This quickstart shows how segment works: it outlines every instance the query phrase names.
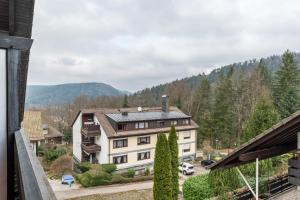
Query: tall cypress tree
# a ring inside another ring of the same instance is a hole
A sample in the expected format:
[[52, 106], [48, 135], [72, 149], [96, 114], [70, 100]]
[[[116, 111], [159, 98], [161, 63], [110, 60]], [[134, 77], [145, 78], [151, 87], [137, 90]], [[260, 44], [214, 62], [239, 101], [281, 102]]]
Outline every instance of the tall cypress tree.
[[170, 150], [166, 135], [162, 133], [158, 135], [155, 152], [154, 167], [154, 179], [153, 196], [154, 200], [172, 200], [172, 185], [171, 180], [172, 182], [171, 161]]
[[179, 181], [178, 168], [179, 164], [178, 153], [178, 149], [177, 136], [176, 131], [174, 126], [172, 126], [170, 132], [168, 140], [169, 144], [170, 152], [171, 156], [171, 160], [172, 182], [172, 198], [173, 200], [177, 200], [178, 198], [179, 184], [178, 179]]
[[300, 109], [300, 103], [299, 88], [300, 82], [299, 73], [299, 69], [295, 60], [293, 53], [288, 50], [282, 55], [282, 65], [276, 73], [273, 84], [273, 97], [275, 106], [281, 117], [282, 118], [287, 117], [296, 111]]

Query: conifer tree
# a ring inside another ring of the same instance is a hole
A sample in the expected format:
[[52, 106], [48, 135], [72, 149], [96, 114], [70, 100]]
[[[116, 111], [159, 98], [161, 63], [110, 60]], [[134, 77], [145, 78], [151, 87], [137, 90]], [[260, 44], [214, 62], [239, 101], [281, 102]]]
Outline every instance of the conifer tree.
[[179, 163], [178, 153], [178, 149], [177, 136], [176, 131], [174, 126], [172, 126], [170, 132], [168, 140], [169, 144], [171, 158], [172, 184], [172, 198], [173, 200], [177, 200], [178, 198], [179, 184], [178, 179], [179, 181], [178, 169]]
[[194, 93], [193, 99], [193, 117], [198, 124], [200, 125], [199, 128], [197, 136], [197, 143], [198, 141], [197, 147], [200, 147], [202, 142], [203, 142], [203, 139], [209, 139], [211, 143], [212, 141], [212, 131], [211, 127], [212, 122], [211, 115], [211, 87], [209, 82], [205, 74], [204, 73], [202, 78], [199, 82], [199, 84]]
[[300, 104], [299, 87], [300, 83], [299, 74], [299, 69], [295, 60], [294, 54], [287, 50], [282, 57], [282, 65], [276, 73], [273, 84], [273, 97], [275, 106], [281, 117], [282, 118], [288, 117], [290, 115], [300, 109]]
[[123, 104], [123, 108], [125, 108], [129, 107], [128, 104], [128, 95], [126, 94], [124, 95]]
[[266, 94], [260, 97], [257, 101], [253, 110], [247, 122], [246, 121], [244, 136], [244, 143], [261, 133], [269, 128], [278, 122], [279, 118], [279, 115], [276, 110], [272, 102], [268, 97]]
[[233, 133], [233, 121], [234, 117], [233, 112], [233, 90], [232, 83], [230, 79], [230, 77], [222, 75], [221, 76], [219, 81], [217, 84], [215, 94], [215, 99], [212, 118], [213, 118], [213, 132], [214, 138], [219, 140], [222, 139], [222, 145], [228, 147], [232, 145]]
[[154, 167], [154, 177], [153, 196], [154, 200], [172, 200], [172, 185], [171, 180], [172, 182], [171, 161], [170, 150], [166, 135], [162, 133], [158, 135], [155, 152]]

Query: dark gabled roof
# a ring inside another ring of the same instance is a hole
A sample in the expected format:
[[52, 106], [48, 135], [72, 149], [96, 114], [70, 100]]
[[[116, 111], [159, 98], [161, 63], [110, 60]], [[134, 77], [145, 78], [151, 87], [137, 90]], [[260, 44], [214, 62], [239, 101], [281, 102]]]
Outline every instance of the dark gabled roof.
[[[3, 35], [16, 36], [18, 37], [31, 38], [32, 30], [33, 17], [34, 7], [34, 0], [0, 0], [0, 34]], [[28, 66], [30, 50], [21, 50], [21, 69], [19, 75], [19, 95], [20, 99], [19, 101], [20, 121], [22, 121], [25, 102], [25, 98], [27, 78]]]
[[141, 111], [142, 112], [130, 112], [125, 115], [124, 115], [121, 113], [110, 113], [105, 115], [116, 122], [132, 122], [137, 121], [156, 120], [177, 119], [179, 119], [189, 118], [191, 117], [181, 112], [175, 111], [166, 112], [160, 111], [145, 112]]
[[232, 152], [227, 156], [213, 165], [209, 166], [210, 169], [221, 169], [233, 167], [252, 162], [257, 158], [261, 159], [265, 159], [293, 151], [297, 149], [297, 134], [300, 130], [300, 110], [289, 117], [284, 119], [278, 123], [262, 133], [241, 146]]

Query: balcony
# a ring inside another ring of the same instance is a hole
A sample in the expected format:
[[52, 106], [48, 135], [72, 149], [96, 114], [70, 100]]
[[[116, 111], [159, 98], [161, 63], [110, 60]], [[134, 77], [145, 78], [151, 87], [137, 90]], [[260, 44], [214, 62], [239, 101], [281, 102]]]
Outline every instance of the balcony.
[[91, 153], [95, 153], [101, 151], [101, 147], [99, 145], [92, 143], [83, 143], [81, 144], [82, 150], [90, 154]]
[[24, 134], [19, 131], [15, 133], [14, 151], [15, 165], [15, 175], [16, 179], [15, 184], [15, 199], [34, 200], [56, 200], [55, 195], [49, 183], [46, 175], [40, 163], [32, 149], [27, 139]]
[[81, 129], [82, 134], [86, 136], [87, 137], [91, 137], [100, 136], [101, 134], [101, 132], [100, 125], [92, 124], [86, 125], [88, 124], [84, 125], [83, 124], [82, 131]]

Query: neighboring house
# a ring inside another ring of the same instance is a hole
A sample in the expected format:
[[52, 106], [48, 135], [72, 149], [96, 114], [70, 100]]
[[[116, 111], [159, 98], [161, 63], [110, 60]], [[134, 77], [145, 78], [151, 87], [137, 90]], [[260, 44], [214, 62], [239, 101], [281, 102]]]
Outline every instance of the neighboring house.
[[134, 168], [137, 170], [143, 170], [147, 166], [153, 165], [156, 142], [158, 133], [169, 133], [171, 125], [175, 125], [178, 137], [179, 151], [179, 155], [180, 159], [194, 159], [196, 155], [196, 137], [198, 125], [192, 119], [177, 108], [168, 106], [168, 97], [163, 95], [162, 107], [148, 108], [140, 108], [106, 109], [84, 109], [79, 112], [72, 125], [73, 131], [73, 153], [75, 162], [87, 162], [104, 164], [105, 163], [116, 163], [118, 169]]
[[50, 126], [43, 124], [42, 117], [42, 112], [38, 110], [29, 110], [24, 112], [24, 118], [22, 123], [22, 127], [25, 131], [26, 136], [27, 136], [34, 151], [35, 152], [37, 153], [38, 146], [42, 143], [57, 144], [62, 144], [62, 140], [63, 134], [58, 131], [54, 128]]

